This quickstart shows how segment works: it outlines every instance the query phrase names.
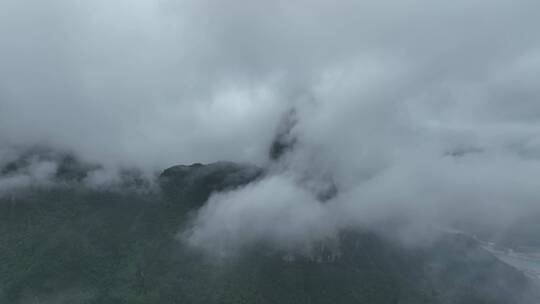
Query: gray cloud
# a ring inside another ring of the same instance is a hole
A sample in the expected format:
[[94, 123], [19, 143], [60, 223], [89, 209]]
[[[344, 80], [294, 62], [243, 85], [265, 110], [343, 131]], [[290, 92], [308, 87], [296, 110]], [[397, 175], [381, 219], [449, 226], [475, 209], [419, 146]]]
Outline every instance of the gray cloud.
[[[463, 218], [484, 219], [500, 226], [535, 207], [540, 151], [540, 90], [540, 41], [535, 30], [540, 26], [540, 4], [535, 0], [501, 1], [457, 1], [447, 2], [419, 0], [369, 2], [344, 0], [330, 1], [159, 1], [155, 0], [78, 2], [59, 0], [45, 2], [5, 0], [0, 5], [0, 144], [14, 148], [43, 145], [73, 152], [83, 159], [110, 167], [135, 166], [147, 171], [178, 163], [207, 162], [222, 159], [266, 163], [268, 149], [281, 117], [295, 107], [298, 121], [291, 133], [298, 139], [294, 150], [276, 165], [273, 177], [234, 193], [220, 194], [212, 198], [195, 221], [190, 241], [199, 244], [224, 237], [240, 244], [263, 239], [286, 243], [327, 235], [342, 227], [378, 221], [396, 215], [396, 210], [424, 222], [450, 222]], [[331, 182], [339, 189], [339, 195], [322, 205], [312, 193]], [[97, 184], [108, 179], [108, 173], [92, 177]]]
[[57, 164], [52, 161], [44, 161], [36, 159], [31, 159], [27, 167], [21, 172], [0, 177], [0, 197], [5, 194], [32, 186], [45, 186], [50, 185], [53, 177], [57, 170]]
[[295, 185], [288, 176], [273, 176], [253, 185], [249, 185], [238, 191], [218, 194], [212, 197], [199, 213], [193, 231], [188, 231], [185, 235], [191, 245], [211, 250], [214, 254], [225, 255], [244, 246], [248, 246], [261, 241], [270, 241], [274, 245], [294, 248], [305, 247], [322, 237], [331, 237], [334, 233], [333, 229], [335, 225], [328, 222], [330, 209], [325, 205], [319, 204], [309, 192]]

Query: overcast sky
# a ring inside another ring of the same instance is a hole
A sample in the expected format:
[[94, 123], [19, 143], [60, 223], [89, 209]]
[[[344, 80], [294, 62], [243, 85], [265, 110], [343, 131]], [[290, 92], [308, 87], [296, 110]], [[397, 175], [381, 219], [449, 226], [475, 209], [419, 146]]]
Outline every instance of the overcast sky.
[[[149, 170], [160, 169], [174, 164], [226, 160], [265, 164], [269, 147], [283, 114], [295, 107], [299, 121], [292, 132], [300, 144], [283, 162], [286, 171], [243, 191], [214, 198], [200, 217], [193, 242], [214, 237], [222, 229], [223, 213], [240, 226], [250, 224], [235, 220], [249, 212], [274, 215], [260, 220], [262, 229], [254, 237], [283, 238], [271, 228], [285, 213], [297, 220], [296, 212], [307, 227], [320, 220], [362, 214], [368, 206], [372, 216], [377, 206], [427, 205], [425, 217], [434, 219], [440, 210], [455, 209], [454, 201], [475, 202], [472, 208], [483, 211], [501, 208], [494, 214], [517, 213], [539, 200], [540, 160], [540, 1], [535, 0], [449, 1], [415, 0], [351, 1], [173, 0], [50, 0], [4, 0], [0, 2], [0, 142], [3, 150], [19, 150], [29, 146], [45, 146], [74, 153], [83, 159], [109, 166], [133, 166]], [[296, 185], [308, 174], [316, 186], [330, 176], [341, 191], [335, 202], [323, 206], [305, 199], [311, 187]], [[237, 208], [230, 212], [221, 210], [232, 194], [239, 206], [257, 194], [273, 193], [269, 189], [284, 189], [280, 202], [303, 201], [292, 208], [289, 203], [260, 203], [259, 207], [278, 206], [271, 210]], [[330, 223], [327, 233], [340, 225]]]

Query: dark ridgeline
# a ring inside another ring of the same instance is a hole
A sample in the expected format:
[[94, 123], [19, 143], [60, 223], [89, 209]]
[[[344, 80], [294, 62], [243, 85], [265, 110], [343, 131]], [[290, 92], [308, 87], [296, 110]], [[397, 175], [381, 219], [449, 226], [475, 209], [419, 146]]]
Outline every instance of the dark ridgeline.
[[206, 165], [198, 164], [193, 164], [189, 166], [183, 165], [174, 166], [163, 171], [159, 178], [160, 185], [168, 201], [191, 209], [200, 207], [209, 197], [212, 192], [232, 190], [256, 180], [264, 174], [264, 170], [256, 166], [223, 161]]
[[[294, 133], [294, 129], [298, 123], [297, 111], [293, 108], [285, 113], [279, 124], [274, 138], [270, 146], [269, 155], [271, 162], [275, 163], [280, 162], [286, 166], [286, 160], [284, 160], [288, 153], [292, 152], [299, 143], [298, 137]], [[308, 185], [312, 182], [314, 182], [313, 177], [307, 172], [298, 182], [313, 193], [319, 202], [325, 202], [335, 197], [338, 193], [338, 188], [332, 176], [328, 171], [323, 174], [312, 174], [317, 176], [317, 187], [313, 188]]]
[[276, 161], [283, 157], [286, 153], [293, 150], [297, 142], [297, 137], [293, 133], [293, 128], [297, 125], [298, 121], [296, 110], [293, 108], [286, 112], [284, 116], [281, 120], [279, 124], [277, 129], [276, 134], [271, 144], [269, 152], [269, 157], [272, 161]]

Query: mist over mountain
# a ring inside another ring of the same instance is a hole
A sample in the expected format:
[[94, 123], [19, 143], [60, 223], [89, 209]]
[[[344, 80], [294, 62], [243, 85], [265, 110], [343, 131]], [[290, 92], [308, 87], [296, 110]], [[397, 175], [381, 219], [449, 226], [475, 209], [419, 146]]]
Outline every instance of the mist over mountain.
[[[159, 0], [71, 1], [4, 0], [0, 4], [0, 152], [1, 264], [0, 299], [8, 303], [206, 303], [211, 302], [250, 303], [534, 303], [540, 271], [538, 221], [540, 213], [540, 40], [535, 30], [540, 27], [540, 2], [531, 0], [477, 2], [461, 0], [446, 3], [426, 0], [336, 1]], [[214, 288], [216, 296], [206, 294]]]
[[[191, 303], [377, 303], [534, 303], [540, 299], [539, 283], [516, 269], [503, 263], [483, 248], [480, 243], [466, 234], [442, 233], [437, 238], [412, 247], [392, 235], [369, 229], [343, 229], [331, 237], [315, 240], [307, 235], [291, 235], [289, 230], [294, 227], [281, 225], [282, 237], [303, 237], [303, 247], [294, 238], [287, 241], [295, 246], [284, 247], [286, 239], [275, 239], [271, 242], [254, 242], [266, 228], [261, 216], [252, 217], [254, 231], [237, 231], [246, 241], [240, 251], [238, 240], [225, 238], [213, 245], [198, 237], [185, 241], [185, 232], [190, 230], [197, 212], [212, 202], [204, 203], [215, 191], [227, 191], [233, 195], [235, 190], [268, 180], [260, 167], [221, 162], [206, 165], [175, 166], [163, 171], [155, 188], [145, 192], [129, 183], [118, 184], [113, 188], [93, 188], [83, 185], [75, 176], [67, 182], [27, 187], [24, 191], [1, 196], [0, 201], [0, 272], [0, 303], [7, 303]], [[227, 243], [233, 251], [225, 251]]]

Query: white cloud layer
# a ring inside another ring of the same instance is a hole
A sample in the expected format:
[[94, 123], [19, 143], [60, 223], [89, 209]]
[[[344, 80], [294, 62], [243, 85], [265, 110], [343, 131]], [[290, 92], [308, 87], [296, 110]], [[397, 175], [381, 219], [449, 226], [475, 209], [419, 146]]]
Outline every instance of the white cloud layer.
[[[293, 130], [300, 143], [271, 178], [237, 192], [214, 196], [199, 216], [193, 231], [193, 243], [242, 235], [240, 242], [263, 239], [282, 241], [311, 238], [312, 230], [324, 235], [346, 225], [387, 217], [399, 210], [429, 221], [485, 218], [485, 214], [500, 226], [526, 211], [538, 201], [540, 154], [540, 41], [537, 30], [540, 26], [540, 2], [535, 0], [453, 1], [412, 0], [356, 1], [302, 1], [192, 0], [80, 1], [65, 0], [39, 1], [3, 0], [0, 9], [0, 144], [11, 147], [43, 145], [75, 152], [80, 158], [110, 166], [135, 166], [149, 170], [179, 163], [208, 162], [222, 159], [265, 163], [268, 149], [281, 116], [292, 107], [296, 108], [299, 122]], [[329, 176], [337, 184], [339, 195], [322, 206], [309, 193]]]

